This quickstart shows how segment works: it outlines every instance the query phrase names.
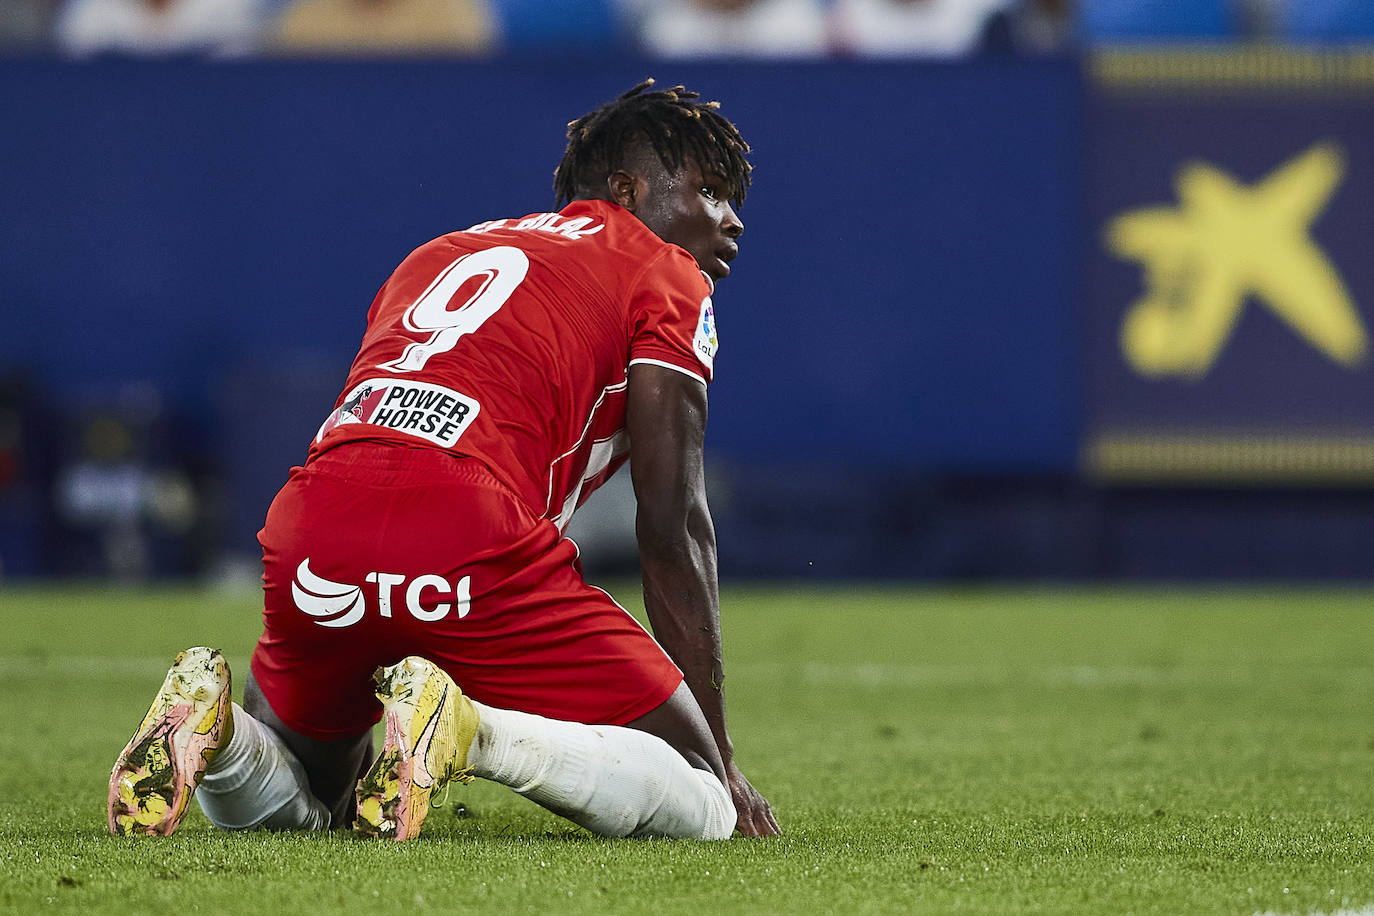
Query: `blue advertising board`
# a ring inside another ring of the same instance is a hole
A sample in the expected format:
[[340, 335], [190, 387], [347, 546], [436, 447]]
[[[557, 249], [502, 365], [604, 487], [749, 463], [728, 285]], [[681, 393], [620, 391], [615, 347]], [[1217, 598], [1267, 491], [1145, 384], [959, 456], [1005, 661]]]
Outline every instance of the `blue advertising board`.
[[941, 467], [1070, 469], [1074, 452], [1071, 397], [1070, 340], [1079, 72], [1073, 61], [942, 65], [901, 64], [681, 65], [612, 59], [575, 61], [425, 62], [256, 61], [236, 64], [0, 61], [0, 108], [7, 116], [0, 150], [0, 284], [6, 333], [0, 336], [0, 363], [27, 364], [64, 398], [85, 397], [128, 379], [146, 379], [207, 411], [226, 372], [305, 360], [335, 367], [324, 388], [337, 388], [360, 337], [364, 313], [375, 291], [410, 249], [436, 235], [488, 219], [545, 210], [567, 120], [635, 84], [648, 70], [721, 99], [755, 147], [756, 183], [742, 213], [746, 226], [738, 268], [717, 296], [722, 345], [712, 420], [712, 447], [743, 460], [792, 456]]
[[[741, 574], [1071, 575], [1267, 570], [1368, 575], [1363, 553], [1350, 543], [1374, 495], [1374, 257], [1374, 55], [1364, 52], [1116, 52], [1077, 61], [858, 62], [669, 64], [621, 59], [449, 61], [0, 61], [0, 409], [22, 396], [55, 423], [130, 397], [175, 416], [158, 434], [184, 465], [212, 480], [214, 548], [250, 556], [265, 507], [338, 394], [374, 291], [413, 246], [455, 227], [547, 209], [566, 120], [652, 74], [719, 97], [755, 147], [756, 182], [745, 208], [741, 258], [715, 298], [721, 341], [708, 438], [723, 552]], [[52, 479], [0, 488], [0, 567], [40, 569], [48, 562], [34, 545]], [[1295, 484], [1250, 503], [1210, 499], [1204, 489]], [[59, 469], [78, 437], [62, 430], [49, 451]], [[1168, 500], [1136, 486], [1203, 487]], [[1228, 560], [1209, 544], [1239, 544]]]
[[1083, 462], [1089, 473], [1108, 481], [1207, 483], [1349, 483], [1374, 481], [1374, 368], [1370, 344], [1374, 307], [1374, 215], [1374, 82], [1367, 71], [1304, 65], [1302, 56], [1274, 55], [1268, 60], [1216, 54], [1121, 53], [1097, 69], [1085, 116], [1084, 167], [1087, 245], [1083, 308]]
[[189, 419], [182, 428], [225, 474], [231, 545], [248, 552], [268, 500], [331, 406], [359, 341], [368, 304], [390, 271], [413, 247], [438, 234], [485, 220], [546, 210], [567, 121], [652, 74], [718, 98], [754, 146], [755, 184], [741, 215], [747, 225], [735, 271], [715, 296], [721, 341], [707, 447], [716, 459], [744, 469], [782, 463], [818, 468], [1070, 472], [1075, 464], [1073, 310], [1080, 71], [1074, 61], [959, 63], [670, 64], [632, 59], [489, 61], [0, 62], [0, 106], [6, 121], [0, 145], [0, 367], [20, 367], [48, 399], [66, 405], [114, 400], [130, 382], [158, 391]]

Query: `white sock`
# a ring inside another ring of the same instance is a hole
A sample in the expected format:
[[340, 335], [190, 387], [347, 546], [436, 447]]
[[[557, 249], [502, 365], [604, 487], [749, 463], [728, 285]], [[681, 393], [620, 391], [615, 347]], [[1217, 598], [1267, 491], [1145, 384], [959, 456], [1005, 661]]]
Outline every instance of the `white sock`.
[[322, 803], [311, 794], [303, 767], [275, 732], [259, 722], [235, 703], [231, 708], [234, 729], [231, 741], [212, 758], [195, 795], [207, 817], [217, 826], [225, 830], [266, 829], [324, 829], [330, 825], [330, 814]]
[[481, 722], [467, 760], [476, 775], [504, 785], [597, 834], [610, 837], [645, 836], [726, 840], [733, 832], [737, 816], [729, 792], [711, 772], [694, 768], [666, 742], [648, 733], [624, 727], [573, 723], [477, 704]]

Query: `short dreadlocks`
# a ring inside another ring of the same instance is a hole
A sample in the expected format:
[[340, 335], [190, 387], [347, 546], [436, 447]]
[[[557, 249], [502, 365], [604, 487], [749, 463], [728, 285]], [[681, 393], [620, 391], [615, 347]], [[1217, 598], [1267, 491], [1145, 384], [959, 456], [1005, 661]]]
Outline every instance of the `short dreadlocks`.
[[750, 181], [752, 167], [745, 156], [751, 149], [734, 124], [717, 112], [719, 102], [698, 102], [700, 95], [680, 85], [667, 89], [650, 91], [655, 80], [647, 79], [618, 98], [569, 123], [567, 149], [554, 173], [555, 209], [603, 185], [607, 175], [622, 166], [646, 142], [669, 172], [677, 172], [692, 158], [703, 170], [716, 173], [727, 183], [727, 197], [737, 209], [743, 204]]

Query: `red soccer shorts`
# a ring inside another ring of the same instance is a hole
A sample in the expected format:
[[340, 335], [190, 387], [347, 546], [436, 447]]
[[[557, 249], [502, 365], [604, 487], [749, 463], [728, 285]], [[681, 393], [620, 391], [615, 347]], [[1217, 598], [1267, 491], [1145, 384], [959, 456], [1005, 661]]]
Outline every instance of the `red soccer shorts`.
[[272, 708], [285, 724], [305, 736], [325, 741], [357, 735], [381, 718], [370, 675], [376, 668], [416, 654], [440, 664], [473, 700], [573, 722], [624, 725], [662, 704], [683, 680], [680, 671], [641, 625], [604, 592], [584, 583], [576, 563], [576, 547], [550, 522], [536, 517], [478, 461], [433, 449], [355, 443], [326, 452], [305, 467], [295, 468], [272, 504], [259, 538], [264, 556], [265, 628], [252, 658], [252, 671]]

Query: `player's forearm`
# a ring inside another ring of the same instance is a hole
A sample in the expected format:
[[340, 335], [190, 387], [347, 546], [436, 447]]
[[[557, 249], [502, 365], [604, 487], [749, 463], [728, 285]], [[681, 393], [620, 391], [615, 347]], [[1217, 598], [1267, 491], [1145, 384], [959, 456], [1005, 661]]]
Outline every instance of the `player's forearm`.
[[675, 531], [655, 532], [641, 516], [639, 534], [646, 610], [656, 639], [682, 671], [686, 682], [704, 712], [723, 757], [727, 762], [733, 754], [726, 727], [723, 691], [724, 676], [714, 531], [704, 507], [688, 515], [689, 523]]

